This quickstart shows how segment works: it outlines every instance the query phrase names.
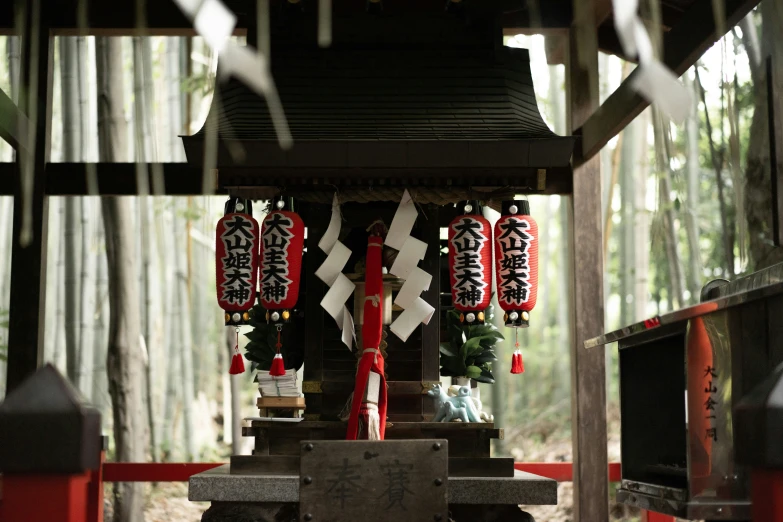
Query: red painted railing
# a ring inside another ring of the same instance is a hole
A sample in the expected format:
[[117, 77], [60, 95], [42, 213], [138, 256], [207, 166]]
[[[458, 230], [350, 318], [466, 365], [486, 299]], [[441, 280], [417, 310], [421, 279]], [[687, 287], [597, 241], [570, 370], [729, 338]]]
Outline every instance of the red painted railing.
[[[86, 522], [103, 522], [103, 482], [187, 482], [192, 475], [223, 465], [223, 463], [104, 463], [100, 470], [91, 474], [88, 489], [88, 514]], [[569, 482], [573, 480], [573, 464], [568, 462], [556, 463], [537, 463], [517, 462], [514, 469], [553, 479], [559, 482]], [[642, 522], [674, 522], [674, 518], [666, 515], [642, 511]], [[619, 482], [621, 468], [619, 463], [610, 463], [607, 471], [609, 482]]]
[[[518, 470], [541, 476], [555, 480], [559, 482], [571, 482], [573, 479], [573, 465], [569, 462], [553, 463], [517, 462], [514, 467]], [[610, 463], [608, 467], [608, 476], [609, 482], [619, 482], [621, 479], [621, 467], [620, 463]]]

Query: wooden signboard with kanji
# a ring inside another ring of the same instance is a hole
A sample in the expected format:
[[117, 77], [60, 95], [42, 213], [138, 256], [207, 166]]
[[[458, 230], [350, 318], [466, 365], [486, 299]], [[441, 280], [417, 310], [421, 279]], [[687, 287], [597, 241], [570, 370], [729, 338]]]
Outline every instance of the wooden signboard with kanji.
[[427, 522], [448, 520], [448, 442], [444, 440], [418, 440], [352, 441], [302, 441], [301, 446], [300, 473], [300, 520], [311, 522], [341, 522], [352, 520]]

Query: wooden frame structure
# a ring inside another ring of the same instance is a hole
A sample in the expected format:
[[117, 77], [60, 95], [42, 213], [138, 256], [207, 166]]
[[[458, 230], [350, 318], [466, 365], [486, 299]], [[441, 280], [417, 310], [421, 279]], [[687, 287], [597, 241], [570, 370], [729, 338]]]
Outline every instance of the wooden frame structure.
[[[599, 150], [649, 104], [632, 90], [630, 77], [599, 107], [597, 97], [597, 54], [599, 49], [621, 55], [611, 19], [611, 0], [556, 0], [527, 3], [482, 0], [507, 7], [500, 21], [506, 33], [545, 33], [548, 37], [547, 49], [566, 60], [569, 128], [579, 139], [572, 162], [573, 169], [551, 170], [544, 185], [535, 184], [537, 169], [508, 169], [509, 175], [530, 177], [531, 193], [554, 193], [570, 195], [571, 266], [573, 275], [572, 320], [572, 395], [575, 493], [574, 510], [578, 521], [608, 520], [604, 360], [602, 352], [582, 350], [583, 341], [603, 332], [603, 301]], [[17, 106], [0, 90], [0, 136], [17, 149], [17, 163], [0, 164], [0, 195], [15, 196], [7, 387], [11, 390], [40, 365], [42, 353], [47, 230], [47, 197], [51, 195], [87, 195], [85, 163], [47, 163], [50, 131], [53, 35], [81, 34], [121, 36], [138, 35], [194, 35], [191, 25], [171, 0], [147, 4], [146, 13], [137, 1], [106, 2], [79, 0], [19, 0], [0, 4], [0, 33], [22, 35], [21, 98]], [[715, 23], [712, 0], [663, 0], [663, 62], [680, 75], [720, 36], [715, 27], [731, 28], [757, 4], [760, 0], [725, 0], [725, 19]], [[100, 195], [136, 195], [136, 167], [133, 163], [97, 164], [90, 166], [97, 172]], [[184, 164], [161, 164], [167, 195], [201, 195], [203, 187], [201, 170]], [[20, 157], [33, 169], [32, 209], [32, 242], [23, 247], [20, 241], [23, 217]], [[246, 20], [255, 20], [255, 0], [230, 0], [225, 3], [239, 16], [238, 32], [246, 30]], [[216, 194], [242, 178], [242, 167], [221, 169]], [[390, 9], [417, 6], [414, 0], [388, 2]], [[578, 40], [575, 19], [579, 20], [588, 37]], [[437, 368], [427, 368], [425, 379], [437, 374]], [[37, 139], [31, 142], [29, 129], [34, 128]], [[434, 175], [438, 169], [423, 169]]]

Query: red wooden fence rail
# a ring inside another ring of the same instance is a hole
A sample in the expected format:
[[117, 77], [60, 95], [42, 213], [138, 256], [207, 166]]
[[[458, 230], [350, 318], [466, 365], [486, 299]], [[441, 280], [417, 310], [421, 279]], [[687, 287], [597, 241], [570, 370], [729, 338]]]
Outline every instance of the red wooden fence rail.
[[[175, 482], [188, 481], [192, 475], [223, 465], [223, 463], [104, 463], [99, 471], [91, 474], [88, 499], [88, 515], [87, 522], [103, 522], [103, 482]], [[559, 482], [569, 482], [573, 480], [573, 464], [568, 462], [556, 463], [535, 463], [519, 462], [515, 464], [515, 469], [553, 479]], [[674, 522], [674, 517], [650, 512], [642, 511], [642, 522]], [[621, 474], [621, 467], [619, 463], [610, 463], [607, 471], [609, 482], [620, 482]]]

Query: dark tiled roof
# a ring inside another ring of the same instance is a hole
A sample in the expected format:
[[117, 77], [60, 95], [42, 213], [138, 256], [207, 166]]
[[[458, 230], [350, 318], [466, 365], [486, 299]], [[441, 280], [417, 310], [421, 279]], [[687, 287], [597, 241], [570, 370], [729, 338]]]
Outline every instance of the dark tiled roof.
[[[428, 142], [445, 142], [519, 142], [514, 156], [519, 156], [519, 146], [540, 144], [543, 155], [532, 152], [526, 156], [540, 156], [536, 161], [523, 161], [521, 166], [560, 166], [569, 164], [574, 139], [557, 137], [543, 121], [538, 110], [530, 70], [528, 52], [522, 49], [503, 48], [499, 50], [441, 51], [385, 50], [362, 51], [342, 50], [273, 52], [273, 73], [295, 143], [328, 141], [345, 143], [364, 142], [415, 142], [419, 148]], [[220, 87], [221, 107], [218, 123], [219, 138], [226, 140], [275, 142], [276, 137], [265, 102], [238, 80], [231, 80]], [[183, 138], [190, 162], [198, 162], [205, 131], [203, 127], [195, 136]]]

